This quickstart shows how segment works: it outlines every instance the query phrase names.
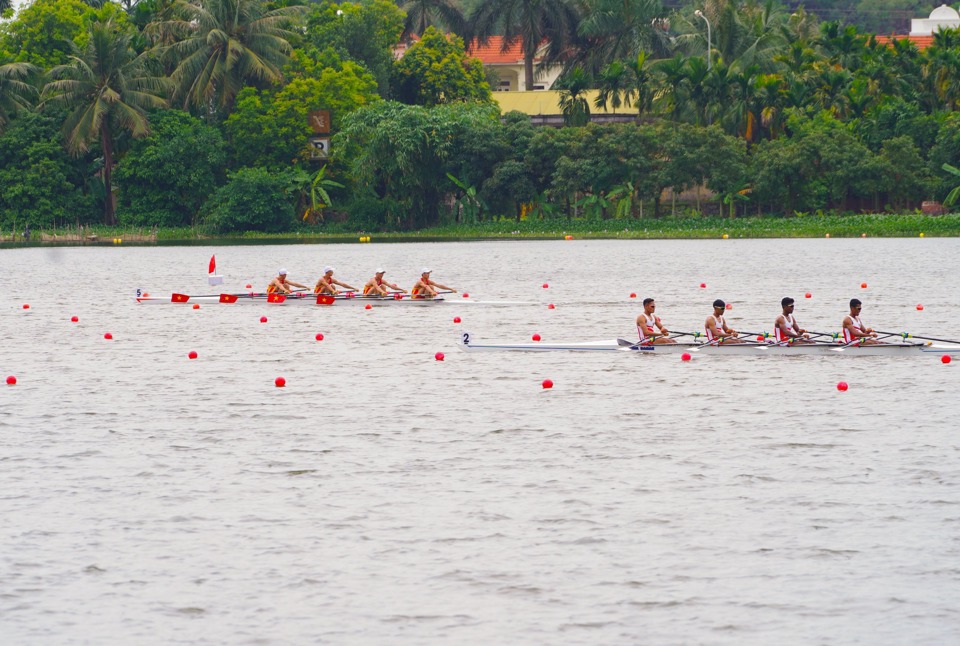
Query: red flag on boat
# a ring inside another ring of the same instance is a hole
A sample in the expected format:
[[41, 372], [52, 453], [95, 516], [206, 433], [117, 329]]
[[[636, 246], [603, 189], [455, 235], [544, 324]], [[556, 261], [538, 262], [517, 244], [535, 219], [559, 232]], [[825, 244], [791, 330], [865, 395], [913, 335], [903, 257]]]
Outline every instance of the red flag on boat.
[[209, 262], [209, 266], [208, 273], [210, 274], [214, 274], [216, 268], [215, 255], [212, 255], [210, 260]]

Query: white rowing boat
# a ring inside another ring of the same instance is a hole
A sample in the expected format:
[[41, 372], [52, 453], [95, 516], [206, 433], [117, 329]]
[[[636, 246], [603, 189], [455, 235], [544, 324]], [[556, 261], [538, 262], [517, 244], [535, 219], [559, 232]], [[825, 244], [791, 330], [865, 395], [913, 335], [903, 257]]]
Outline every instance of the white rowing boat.
[[[357, 295], [341, 295], [333, 296], [299, 292], [287, 295], [256, 293], [229, 293], [214, 295], [190, 295], [177, 293], [161, 295], [145, 295], [139, 289], [135, 299], [140, 304], [219, 304], [254, 303], [276, 305], [294, 304], [309, 305], [324, 305], [369, 304], [376, 306], [389, 305], [435, 305], [447, 302], [443, 295], [430, 299], [415, 299], [405, 295], [400, 298], [392, 296], [380, 297]], [[459, 302], [478, 302], [464, 300]]]
[[924, 353], [953, 354], [960, 356], [960, 346], [938, 346], [920, 343], [901, 342], [854, 346], [831, 343], [821, 343], [782, 345], [771, 343], [751, 342], [714, 345], [704, 342], [692, 342], [669, 344], [654, 344], [644, 345], [620, 339], [580, 342], [549, 343], [543, 342], [521, 343], [479, 343], [471, 333], [463, 332], [458, 346], [466, 352], [491, 351], [518, 351], [537, 352], [554, 351], [619, 352], [655, 355], [677, 355], [688, 353], [692, 356], [700, 355], [741, 356], [814, 356], [818, 355], [877, 356], [918, 356]]

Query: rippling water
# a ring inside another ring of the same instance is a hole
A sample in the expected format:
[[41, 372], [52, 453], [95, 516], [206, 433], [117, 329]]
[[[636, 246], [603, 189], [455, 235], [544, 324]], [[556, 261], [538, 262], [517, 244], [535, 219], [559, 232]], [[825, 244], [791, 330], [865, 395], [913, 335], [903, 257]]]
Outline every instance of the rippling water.
[[[696, 357], [694, 361], [629, 353], [461, 353], [454, 345], [461, 328], [489, 341], [584, 340], [632, 335], [641, 297], [652, 294], [668, 327], [699, 330], [717, 296], [733, 304], [732, 325], [770, 330], [783, 295], [797, 297], [797, 318], [808, 329], [837, 329], [851, 296], [864, 300], [863, 320], [874, 327], [956, 338], [960, 305], [960, 240], [836, 240], [653, 242], [586, 241], [234, 247], [21, 249], [0, 251], [0, 376], [17, 375], [18, 385], [0, 387], [0, 632], [4, 644], [207, 643], [270, 644], [944, 644], [960, 642], [960, 453], [957, 363], [943, 366], [937, 357]], [[205, 266], [214, 251], [229, 289], [262, 288], [281, 265], [296, 282], [313, 283], [326, 263], [346, 282], [361, 285], [379, 264], [407, 288], [424, 264], [433, 266], [435, 279], [485, 301], [526, 301], [527, 305], [495, 306], [454, 302], [432, 307], [209, 305], [200, 307], [136, 305], [133, 291], [207, 293]]]

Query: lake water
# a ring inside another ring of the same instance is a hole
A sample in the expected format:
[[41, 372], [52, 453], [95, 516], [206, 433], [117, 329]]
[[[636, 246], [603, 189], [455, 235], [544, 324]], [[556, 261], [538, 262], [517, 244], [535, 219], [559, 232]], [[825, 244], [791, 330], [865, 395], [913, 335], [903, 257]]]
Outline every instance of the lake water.
[[[0, 633], [3, 644], [960, 644], [960, 365], [943, 365], [937, 357], [711, 357], [639, 356], [633, 353], [463, 353], [455, 345], [461, 329], [490, 341], [573, 341], [633, 336], [641, 298], [650, 294], [671, 329], [698, 331], [718, 296], [734, 306], [727, 317], [735, 328], [770, 330], [783, 295], [797, 297], [797, 319], [810, 330], [837, 330], [851, 296], [864, 300], [863, 320], [875, 328], [960, 338], [960, 239], [585, 241], [205, 247], [9, 249], [0, 251], [0, 378], [16, 374], [18, 385], [0, 387]], [[279, 267], [311, 286], [327, 263], [337, 267], [336, 277], [359, 287], [382, 264], [389, 280], [408, 288], [425, 264], [434, 268], [433, 278], [483, 301], [521, 301], [507, 307], [453, 302], [427, 307], [212, 305], [137, 305], [133, 292], [215, 294], [205, 281], [212, 252], [229, 290], [263, 289]]]

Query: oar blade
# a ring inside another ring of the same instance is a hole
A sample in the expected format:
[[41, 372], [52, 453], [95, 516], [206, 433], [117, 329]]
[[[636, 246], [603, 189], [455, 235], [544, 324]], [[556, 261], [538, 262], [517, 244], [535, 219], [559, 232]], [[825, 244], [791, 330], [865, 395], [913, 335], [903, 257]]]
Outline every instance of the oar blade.
[[272, 294], [268, 294], [267, 301], [269, 303], [274, 303], [279, 304], [285, 302], [287, 296], [283, 294], [274, 293], [270, 293]]
[[239, 297], [237, 295], [222, 293], [219, 297], [219, 303], [233, 303], [237, 302]]
[[171, 302], [176, 303], [185, 303], [190, 300], [190, 296], [185, 294], [173, 293], [171, 296]]
[[316, 302], [319, 305], [332, 305], [336, 300], [334, 296], [329, 294], [318, 294]]

